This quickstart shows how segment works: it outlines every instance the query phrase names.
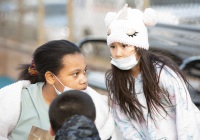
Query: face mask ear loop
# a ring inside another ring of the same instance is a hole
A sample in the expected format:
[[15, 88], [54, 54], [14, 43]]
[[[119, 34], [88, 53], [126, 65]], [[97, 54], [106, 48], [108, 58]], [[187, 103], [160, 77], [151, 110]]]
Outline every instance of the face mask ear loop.
[[136, 60], [139, 62], [141, 56], [138, 56], [140, 57]]
[[53, 74], [55, 77], [63, 87], [65, 87], [59, 79]]
[[61, 92], [57, 90], [55, 86], [53, 85], [52, 85], [56, 91], [56, 92], [58, 95], [62, 93]]
[[111, 55], [110, 53], [110, 58], [113, 59]]
[[[135, 46], [135, 48], [136, 50], [134, 55], [137, 54], [138, 50], [138, 48], [137, 50]], [[136, 60], [139, 61], [140, 60], [141, 54], [140, 54], [139, 58]]]
[[136, 55], [138, 51], [134, 45], [135, 53], [132, 55]]

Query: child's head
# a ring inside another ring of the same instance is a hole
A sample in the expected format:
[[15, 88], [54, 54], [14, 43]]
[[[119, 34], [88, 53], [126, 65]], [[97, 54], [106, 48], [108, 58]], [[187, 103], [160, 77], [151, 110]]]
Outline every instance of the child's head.
[[94, 104], [90, 96], [87, 94], [81, 91], [77, 90], [70, 90], [66, 92], [64, 92], [55, 98], [52, 102], [49, 109], [49, 116], [50, 122], [52, 129], [54, 132], [55, 133], [58, 131], [66, 120], [75, 115], [83, 115], [90, 119], [94, 122], [96, 117], [96, 112]]
[[87, 86], [86, 70], [87, 68], [84, 57], [81, 53], [81, 50], [73, 43], [69, 41], [65, 40], [54, 40], [46, 43], [42, 45], [36, 49], [33, 55], [33, 59], [32, 63], [28, 64], [22, 65], [21, 70], [22, 68], [21, 76], [20, 74], [19, 79], [25, 80], [29, 80], [32, 82], [30, 83], [43, 82], [47, 83], [52, 86], [51, 87], [55, 86], [58, 91], [62, 92], [64, 88], [63, 85], [69, 87], [73, 89], [82, 90], [86, 88]]
[[[148, 8], [143, 12], [137, 9], [135, 9], [129, 8], [127, 4], [117, 13], [111, 12], [107, 13], [105, 17], [105, 23], [107, 27], [107, 43], [110, 48], [110, 52], [112, 60], [111, 59], [112, 68], [116, 67], [121, 70], [129, 70], [136, 67], [139, 63], [141, 58], [143, 57], [140, 52], [143, 50], [147, 51], [149, 48], [147, 26], [154, 26], [156, 23], [156, 15], [154, 10], [150, 8]], [[139, 71], [139, 66], [138, 69]]]
[[[44, 82], [46, 81], [45, 77], [45, 73], [48, 71], [50, 71], [55, 74], [58, 74], [60, 70], [65, 66], [63, 64], [64, 58], [67, 54], [68, 55], [80, 54], [81, 52], [79, 48], [74, 44], [73, 43], [66, 40], [52, 40], [54, 41], [50, 41], [38, 47], [35, 51], [33, 55], [32, 63], [28, 64], [21, 68], [22, 70], [24, 67], [24, 72], [23, 70], [19, 78], [20, 79], [30, 79], [32, 83], [34, 83], [38, 81], [40, 82]], [[38, 72], [34, 73], [34, 68]], [[33, 69], [30, 69], [32, 68], [33, 66]]]

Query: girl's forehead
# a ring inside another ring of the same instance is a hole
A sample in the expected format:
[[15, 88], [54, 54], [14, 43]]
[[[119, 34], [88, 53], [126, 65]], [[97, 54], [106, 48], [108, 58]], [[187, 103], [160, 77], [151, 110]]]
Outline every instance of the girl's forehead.
[[125, 44], [118, 42], [114, 42], [109, 46], [116, 45], [125, 45]]
[[134, 46], [127, 44], [119, 42], [115, 42], [110, 45], [110, 46], [114, 45], [118, 45], [123, 46], [121, 45], [125, 46], [123, 45], [127, 46], [131, 46], [134, 47]]
[[83, 54], [79, 53], [76, 53], [72, 54], [67, 54], [64, 56], [63, 57], [63, 62], [66, 61], [66, 62], [69, 61], [70, 63], [71, 60], [84, 59], [84, 58]]
[[63, 69], [67, 70], [82, 69], [86, 67], [86, 64], [84, 56], [80, 53], [76, 53], [76, 54], [65, 55], [63, 58], [63, 67], [64, 65]]

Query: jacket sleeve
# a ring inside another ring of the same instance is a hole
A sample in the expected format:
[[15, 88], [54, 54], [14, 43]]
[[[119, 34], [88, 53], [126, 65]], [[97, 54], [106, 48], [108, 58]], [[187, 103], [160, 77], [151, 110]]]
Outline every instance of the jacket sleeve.
[[28, 81], [20, 81], [13, 84], [7, 86], [1, 89], [0, 90], [0, 139], [5, 140], [9, 137], [8, 136], [14, 128], [16, 125], [20, 115], [20, 108], [21, 96], [21, 92], [23, 87], [31, 83]]
[[178, 139], [185, 140], [191, 139], [194, 140], [198, 140], [200, 137], [200, 112], [197, 107], [196, 107], [192, 101], [188, 90], [183, 80], [169, 68], [165, 66], [161, 73], [160, 78], [160, 83], [163, 89], [168, 91], [171, 102], [174, 104], [176, 113], [176, 127], [177, 131]]
[[133, 125], [133, 124], [129, 117], [127, 116], [122, 112], [121, 111], [118, 105], [114, 105], [113, 108], [113, 113], [116, 125], [118, 126], [122, 134], [124, 139], [127, 140], [143, 140], [143, 138], [141, 134], [142, 132], [139, 133], [139, 129], [135, 128], [137, 127], [137, 123], [136, 125]]
[[106, 140], [110, 138], [113, 134], [115, 130], [115, 126], [114, 121], [112, 114], [108, 105], [108, 97], [104, 95], [102, 95], [98, 93], [94, 90], [92, 88], [88, 87], [87, 90], [87, 92], [91, 97], [95, 105], [96, 111], [96, 118], [95, 123], [97, 128], [99, 132], [100, 137], [102, 140]]

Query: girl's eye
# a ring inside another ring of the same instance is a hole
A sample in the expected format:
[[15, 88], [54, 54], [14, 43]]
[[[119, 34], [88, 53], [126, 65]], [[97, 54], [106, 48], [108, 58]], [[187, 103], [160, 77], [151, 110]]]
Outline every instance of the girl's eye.
[[74, 73], [73, 76], [78, 76], [78, 73]]
[[85, 69], [84, 73], [87, 73], [87, 69]]
[[116, 47], [114, 46], [110, 46], [111, 49], [112, 47], [112, 49]]
[[123, 49], [124, 48], [128, 45], [122, 45]]

